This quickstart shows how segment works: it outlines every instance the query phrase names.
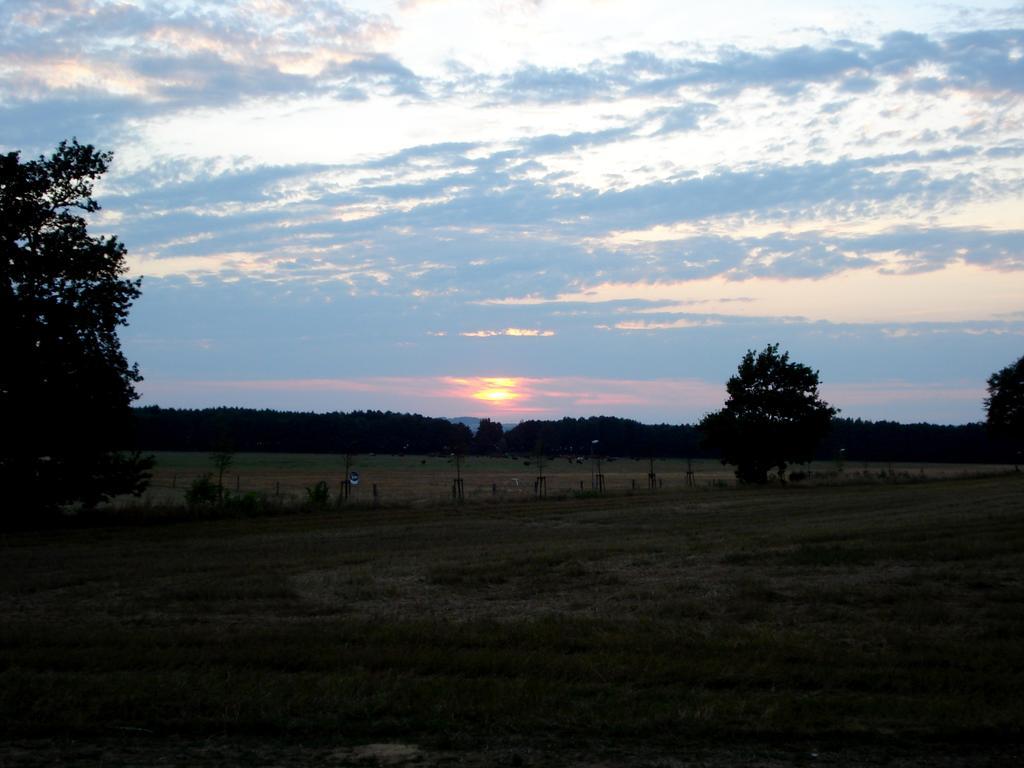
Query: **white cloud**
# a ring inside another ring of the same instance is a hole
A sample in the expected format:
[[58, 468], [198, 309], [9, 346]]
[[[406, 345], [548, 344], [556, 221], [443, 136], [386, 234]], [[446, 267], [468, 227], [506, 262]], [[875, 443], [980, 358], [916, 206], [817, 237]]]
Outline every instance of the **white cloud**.
[[499, 330], [484, 330], [460, 332], [459, 336], [474, 338], [489, 338], [501, 336], [512, 337], [551, 337], [555, 335], [555, 332], [551, 330], [542, 330], [510, 327]]
[[[722, 363], [764, 328], [809, 337], [816, 322], [864, 324], [880, 347], [906, 352], [897, 362], [873, 351], [861, 369], [925, 362], [923, 349], [939, 333], [984, 350], [971, 360], [994, 369], [1020, 329], [996, 323], [1023, 310], [1024, 264], [1020, 210], [1024, 205], [1022, 12], [985, 0], [969, 8], [898, 0], [869, 10], [854, 2], [719, 3], [705, 6], [661, 0], [467, 0], [184, 3], [58, 1], [0, 5], [0, 148], [34, 154], [71, 135], [116, 150], [115, 165], [97, 192], [106, 209], [94, 227], [125, 239], [134, 274], [150, 277], [140, 306], [174, 296], [173, 306], [234, 286], [242, 305], [213, 304], [200, 337], [226, 351], [219, 325], [237, 322], [236, 342], [255, 326], [280, 335], [278, 355], [253, 355], [251, 367], [289, 365], [305, 380], [314, 380], [333, 339], [311, 351], [303, 345], [311, 330], [364, 325], [392, 357], [361, 355], [361, 365], [451, 369], [469, 353], [482, 370], [511, 353], [540, 380], [545, 368], [593, 369], [609, 344], [627, 355], [671, 343], [679, 335], [706, 344], [707, 364]], [[591, 407], [627, 407], [629, 393], [593, 395]], [[263, 291], [295, 301], [292, 316], [255, 297]], [[545, 337], [545, 343], [479, 343], [480, 338]], [[301, 323], [292, 319], [296, 306], [320, 308]], [[189, 318], [170, 308], [171, 335]], [[948, 323], [949, 329], [924, 329], [927, 320]], [[166, 355], [146, 364], [172, 367]], [[284, 378], [268, 368], [261, 379]]]
[[886, 274], [876, 269], [853, 270], [820, 278], [777, 279], [768, 277], [731, 280], [726, 275], [697, 280], [659, 283], [600, 283], [550, 299], [534, 297], [514, 298], [490, 302], [499, 305], [533, 305], [553, 303], [657, 302], [659, 306], [636, 310], [642, 314], [700, 313], [747, 317], [797, 318], [813, 322], [822, 321], [837, 323], [962, 322], [999, 319], [1003, 315], [1018, 311], [1024, 298], [1024, 271], [1000, 272], [956, 262], [944, 268], [920, 274]]
[[625, 330], [651, 331], [658, 330], [670, 330], [696, 328], [703, 328], [722, 324], [722, 320], [710, 319], [701, 319], [682, 318], [668, 321], [650, 321], [642, 320], [622, 321], [615, 324], [614, 329]]

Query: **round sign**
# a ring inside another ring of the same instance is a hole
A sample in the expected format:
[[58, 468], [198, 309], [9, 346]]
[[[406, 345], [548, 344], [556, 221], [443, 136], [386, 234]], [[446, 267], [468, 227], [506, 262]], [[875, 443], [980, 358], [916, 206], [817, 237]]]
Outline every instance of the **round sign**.
[[359, 484], [360, 477], [358, 472], [352, 471], [349, 476], [349, 484], [355, 486]]

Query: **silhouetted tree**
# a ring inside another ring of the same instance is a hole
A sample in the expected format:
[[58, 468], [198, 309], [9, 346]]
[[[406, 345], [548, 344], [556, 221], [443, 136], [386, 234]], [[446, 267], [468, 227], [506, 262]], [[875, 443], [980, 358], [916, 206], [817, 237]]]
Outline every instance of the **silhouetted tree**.
[[723, 463], [736, 465], [736, 475], [743, 482], [766, 483], [769, 471], [775, 467], [782, 478], [788, 463], [804, 463], [813, 459], [817, 445], [828, 432], [831, 419], [838, 412], [820, 399], [818, 391], [819, 379], [817, 372], [802, 364], [790, 362], [788, 353], [780, 354], [776, 343], [757, 353], [751, 350], [743, 356], [736, 375], [729, 379], [726, 386], [729, 396], [722, 410], [706, 415], [699, 424], [707, 445], [720, 451]]
[[123, 456], [114, 450], [124, 446], [137, 382], [142, 380], [136, 367], [128, 364], [121, 350], [116, 328], [125, 323], [131, 303], [140, 295], [140, 281], [125, 279], [125, 247], [114, 237], [92, 237], [82, 216], [100, 209], [91, 196], [93, 184], [107, 169], [112, 155], [75, 142], [62, 142], [50, 157], [22, 162], [18, 151], [0, 155], [0, 324], [4, 328], [5, 352], [0, 381], [0, 421], [3, 435], [0, 450], [0, 476], [8, 509], [16, 513], [81, 501], [89, 507], [116, 494], [142, 491], [149, 462], [137, 456]]
[[217, 487], [218, 503], [223, 503], [224, 499], [224, 489], [223, 480], [225, 472], [231, 467], [234, 459], [234, 452], [225, 443], [210, 454], [210, 459], [217, 473]]
[[988, 396], [985, 401], [986, 419], [989, 428], [993, 434], [1007, 439], [1012, 445], [1015, 452], [1015, 464], [1019, 465], [1019, 452], [1021, 444], [1024, 440], [1024, 355], [1014, 363], [992, 374], [987, 381]]
[[504, 430], [502, 425], [487, 418], [483, 418], [480, 422], [476, 433], [473, 439], [473, 449], [476, 454], [483, 455], [495, 453], [499, 451], [504, 438]]

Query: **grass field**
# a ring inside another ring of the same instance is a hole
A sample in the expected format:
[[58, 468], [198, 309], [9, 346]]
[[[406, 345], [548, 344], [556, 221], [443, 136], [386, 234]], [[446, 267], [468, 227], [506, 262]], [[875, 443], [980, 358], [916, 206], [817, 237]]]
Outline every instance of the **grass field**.
[[5, 535], [0, 593], [0, 765], [99, 764], [560, 765], [1019, 765], [1024, 713], [1024, 483], [1018, 474], [997, 477], [756, 489], [721, 487], [538, 502], [349, 508], [322, 513], [128, 527], [93, 527]]
[[[291, 503], [306, 499], [306, 489], [321, 481], [327, 482], [335, 499], [345, 472], [345, 456], [321, 454], [236, 453], [223, 481], [227, 490], [263, 494]], [[382, 503], [434, 502], [450, 498], [455, 467], [450, 456], [422, 456], [362, 455], [353, 457], [351, 468], [360, 473], [360, 486], [350, 489], [353, 502], [370, 502], [375, 484]], [[593, 489], [593, 474], [600, 468], [610, 492], [647, 489], [650, 466], [647, 458], [608, 458], [598, 464], [586, 458], [580, 464], [563, 458], [545, 460], [548, 496], [567, 495]], [[534, 495], [534, 481], [538, 472], [535, 457], [498, 458], [465, 456], [461, 467], [466, 498], [473, 500], [529, 498]], [[874, 462], [818, 462], [801, 468], [817, 477], [817, 482], [839, 483], [877, 481], [885, 477], [906, 480], [967, 476], [1006, 471], [1013, 467], [966, 464], [889, 464]], [[157, 452], [153, 482], [143, 501], [152, 504], [181, 503], [192, 480], [213, 469], [208, 453]], [[653, 463], [659, 487], [668, 490], [686, 488], [688, 466], [693, 469], [693, 482], [699, 487], [735, 483], [732, 468], [713, 460], [658, 459]], [[135, 505], [136, 500], [127, 498], [124, 503]]]

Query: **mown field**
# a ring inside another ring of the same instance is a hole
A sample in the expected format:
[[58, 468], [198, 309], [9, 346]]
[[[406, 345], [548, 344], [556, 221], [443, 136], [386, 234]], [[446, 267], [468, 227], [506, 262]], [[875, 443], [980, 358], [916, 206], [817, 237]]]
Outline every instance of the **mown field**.
[[[328, 454], [237, 453], [224, 477], [224, 487], [231, 492], [261, 494], [286, 504], [301, 502], [307, 497], [306, 489], [321, 481], [327, 482], [336, 501], [345, 472], [345, 456]], [[360, 474], [360, 486], [350, 489], [350, 502], [371, 503], [376, 484], [380, 503], [436, 502], [450, 499], [456, 468], [451, 456], [358, 455], [351, 458], [351, 468]], [[543, 469], [549, 496], [566, 495], [592, 490], [594, 474], [600, 470], [610, 493], [647, 489], [650, 464], [647, 458], [615, 457], [598, 462], [583, 456], [581, 463], [562, 457], [545, 459]], [[843, 483], [893, 480], [901, 481], [969, 476], [1006, 471], [1012, 467], [969, 464], [899, 464], [829, 461], [794, 468], [811, 474], [811, 482]], [[536, 456], [523, 455], [502, 458], [464, 456], [460, 469], [464, 482], [464, 494], [470, 500], [532, 498], [538, 470]], [[155, 505], [184, 502], [186, 490], [195, 479], [214, 470], [209, 453], [157, 452], [153, 480], [142, 502]], [[733, 469], [715, 460], [656, 459], [654, 463], [657, 484], [663, 491], [687, 488], [687, 470], [693, 470], [693, 483], [699, 487], [734, 484]], [[122, 503], [136, 505], [135, 499], [125, 499]]]
[[996, 477], [755, 489], [718, 487], [517, 503], [343, 508], [317, 513], [123, 527], [88, 527], [4, 534], [0, 601], [0, 765], [100, 764], [251, 765], [1008, 765], [1024, 758], [1024, 478], [1010, 474]]

